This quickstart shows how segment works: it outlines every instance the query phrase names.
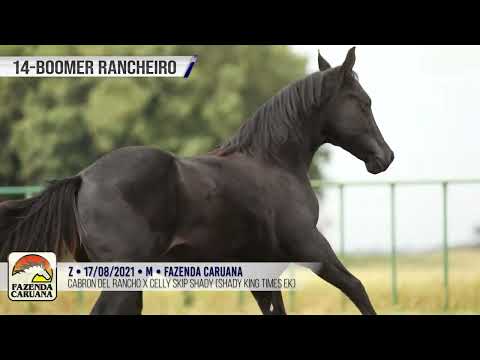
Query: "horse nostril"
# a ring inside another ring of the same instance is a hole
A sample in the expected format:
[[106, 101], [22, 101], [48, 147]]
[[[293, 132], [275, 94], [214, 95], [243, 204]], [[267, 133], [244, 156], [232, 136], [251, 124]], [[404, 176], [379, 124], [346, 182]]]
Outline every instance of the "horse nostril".
[[391, 155], [390, 158], [391, 156], [390, 163], [393, 162], [393, 161], [395, 157], [394, 153], [395, 152], [391, 151]]

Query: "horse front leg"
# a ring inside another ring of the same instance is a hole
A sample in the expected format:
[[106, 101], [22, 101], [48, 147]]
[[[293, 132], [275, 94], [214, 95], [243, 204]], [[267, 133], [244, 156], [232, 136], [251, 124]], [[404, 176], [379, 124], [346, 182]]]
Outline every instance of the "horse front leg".
[[252, 295], [253, 295], [263, 315], [287, 315], [285, 309], [283, 301], [282, 293], [279, 291], [252, 291]]
[[324, 280], [341, 290], [356, 306], [363, 315], [375, 315], [376, 313], [365, 289], [360, 280], [350, 273], [337, 257], [335, 253], [326, 239], [315, 227], [312, 231], [303, 232], [304, 237], [296, 239], [295, 244], [290, 250], [293, 261], [311, 263], [307, 267]]

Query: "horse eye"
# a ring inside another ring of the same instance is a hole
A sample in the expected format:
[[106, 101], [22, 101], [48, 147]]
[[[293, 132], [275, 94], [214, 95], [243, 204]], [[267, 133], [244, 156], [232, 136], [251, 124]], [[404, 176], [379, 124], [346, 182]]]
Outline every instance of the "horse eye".
[[368, 112], [369, 108], [370, 108], [369, 104], [368, 104], [364, 102], [360, 102], [360, 107], [363, 112]]

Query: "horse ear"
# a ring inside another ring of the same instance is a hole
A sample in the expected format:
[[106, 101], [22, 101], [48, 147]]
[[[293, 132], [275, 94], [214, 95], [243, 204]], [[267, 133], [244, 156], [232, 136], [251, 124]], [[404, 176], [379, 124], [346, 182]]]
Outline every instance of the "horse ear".
[[331, 68], [330, 64], [322, 57], [319, 50], [318, 51], [318, 63], [319, 69], [320, 71], [324, 71]]
[[348, 52], [345, 60], [341, 67], [342, 76], [343, 75], [352, 72], [354, 64], [355, 64], [356, 57], [355, 54], [355, 47], [352, 47]]

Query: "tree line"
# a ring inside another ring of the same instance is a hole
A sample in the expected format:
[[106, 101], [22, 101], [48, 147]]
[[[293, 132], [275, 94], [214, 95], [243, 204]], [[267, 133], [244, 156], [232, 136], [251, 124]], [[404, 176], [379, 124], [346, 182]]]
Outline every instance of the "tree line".
[[[142, 145], [154, 146], [184, 156], [201, 154], [209, 151], [226, 139], [264, 102], [287, 84], [306, 75], [306, 59], [294, 53], [286, 46], [183, 46], [171, 45], [127, 46], [91, 46], [79, 45], [57, 46], [0, 46], [0, 56], [67, 56], [199, 55], [199, 59], [189, 79], [169, 78], [0, 78], [0, 186], [44, 184], [46, 180], [73, 175], [109, 151], [123, 146]], [[323, 151], [318, 154], [311, 176], [321, 177], [320, 167], [328, 155]]]

